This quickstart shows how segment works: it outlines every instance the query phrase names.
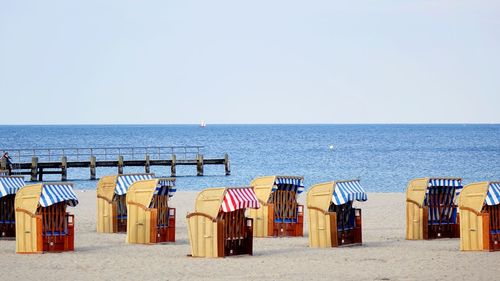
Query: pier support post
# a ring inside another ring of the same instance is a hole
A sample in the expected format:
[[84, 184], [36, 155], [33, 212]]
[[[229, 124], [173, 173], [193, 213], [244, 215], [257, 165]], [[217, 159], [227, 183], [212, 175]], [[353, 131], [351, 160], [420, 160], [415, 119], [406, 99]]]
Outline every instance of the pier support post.
[[61, 179], [62, 181], [66, 181], [67, 179], [67, 158], [66, 156], [62, 156], [61, 161]]
[[43, 168], [38, 168], [38, 181], [43, 181]]
[[176, 176], [176, 155], [174, 154], [172, 154], [171, 163], [171, 176], [174, 177]]
[[31, 168], [31, 181], [35, 181], [37, 180], [38, 162], [38, 157], [32, 157]]
[[123, 163], [124, 161], [123, 156], [119, 155], [121, 156], [118, 156], [118, 173], [119, 175], [123, 174]]
[[196, 160], [197, 162], [197, 176], [203, 176], [204, 169], [203, 160], [203, 155], [201, 154], [197, 154]]
[[92, 155], [90, 158], [90, 180], [96, 180], [96, 157]]
[[226, 176], [229, 176], [231, 172], [230, 170], [230, 166], [229, 157], [227, 153], [226, 153], [224, 157], [224, 161], [225, 173]]
[[0, 162], [0, 170], [3, 171], [7, 171], [7, 162], [5, 158], [2, 158]]
[[146, 155], [145, 164], [145, 173], [150, 173], [150, 156], [148, 155]]

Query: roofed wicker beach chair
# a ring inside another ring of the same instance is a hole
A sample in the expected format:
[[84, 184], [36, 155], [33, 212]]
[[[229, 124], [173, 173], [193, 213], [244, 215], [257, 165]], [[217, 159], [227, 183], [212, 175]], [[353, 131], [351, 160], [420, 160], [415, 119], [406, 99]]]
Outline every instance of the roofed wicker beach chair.
[[303, 205], [299, 205], [297, 201], [298, 194], [304, 191], [303, 177], [289, 176], [268, 176], [256, 178], [249, 184], [253, 187], [260, 204], [260, 208], [250, 210], [249, 217], [254, 218], [254, 236], [258, 237], [279, 236], [303, 236], [303, 217], [304, 211]]
[[459, 227], [459, 219], [457, 209], [457, 205], [458, 196], [462, 188], [462, 180], [459, 178], [419, 178], [409, 182], [406, 195], [406, 222], [407, 226], [406, 231], [406, 238], [409, 240], [415, 240], [445, 238], [458, 238], [460, 234]]
[[195, 211], [187, 215], [189, 237], [191, 248], [191, 255], [194, 257], [221, 257], [247, 254], [252, 255], [253, 251], [253, 219], [245, 217], [245, 210], [248, 208], [259, 209], [259, 202], [251, 186], [242, 188], [209, 188], [202, 191], [198, 194], [195, 203]]
[[15, 198], [16, 224], [16, 253], [34, 253], [51, 252], [74, 251], [74, 216], [66, 212], [66, 207], [70, 206], [74, 207], [79, 203], [73, 189], [73, 184], [69, 183], [41, 183], [25, 186], [18, 191]]
[[141, 180], [145, 180], [154, 178], [154, 174], [124, 174], [120, 175], [115, 175], [105, 176], [100, 179], [97, 186], [97, 232], [102, 233], [108, 233], [127, 232], [127, 217], [126, 194], [129, 187], [135, 182]]
[[174, 178], [158, 178], [154, 179], [136, 181], [130, 186], [126, 196], [127, 202], [127, 212], [128, 216], [127, 225], [127, 243], [150, 244], [168, 242], [175, 242], [175, 221], [176, 209], [169, 207], [169, 200], [174, 194], [176, 190]]
[[321, 248], [336, 247], [345, 245], [362, 244], [362, 218], [361, 209], [353, 207], [353, 201], [367, 201], [367, 195], [358, 180], [344, 180], [317, 184], [311, 187], [307, 193], [307, 205], [309, 221], [309, 247]]
[[500, 251], [500, 182], [480, 182], [470, 184], [464, 187], [459, 197], [460, 223], [460, 249], [464, 251], [477, 251], [481, 250], [488, 251]]
[[15, 210], [14, 206], [15, 196], [18, 190], [25, 185], [23, 176], [14, 176], [0, 175], [0, 238], [11, 238], [15, 237]]

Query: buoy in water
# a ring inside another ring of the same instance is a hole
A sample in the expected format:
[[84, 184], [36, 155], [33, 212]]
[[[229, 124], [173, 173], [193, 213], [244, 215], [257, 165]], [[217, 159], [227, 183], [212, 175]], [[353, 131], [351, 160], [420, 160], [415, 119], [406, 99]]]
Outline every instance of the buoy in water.
[[329, 149], [332, 150], [334, 149], [334, 146], [333, 145], [329, 145]]

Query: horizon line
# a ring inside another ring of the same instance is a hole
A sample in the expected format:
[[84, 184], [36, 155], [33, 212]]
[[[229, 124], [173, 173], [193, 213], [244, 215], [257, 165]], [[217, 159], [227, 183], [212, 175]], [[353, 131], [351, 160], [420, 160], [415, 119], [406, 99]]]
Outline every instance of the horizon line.
[[[211, 126], [230, 125], [500, 125], [498, 122], [426, 122], [428, 123], [420, 122], [399, 122], [387, 123], [382, 122], [378, 123], [207, 123], [207, 127]], [[199, 126], [199, 123], [164, 123], [160, 124], [150, 123], [52, 123], [48, 124], [32, 123], [22, 123], [20, 124], [0, 124], [0, 126]]]

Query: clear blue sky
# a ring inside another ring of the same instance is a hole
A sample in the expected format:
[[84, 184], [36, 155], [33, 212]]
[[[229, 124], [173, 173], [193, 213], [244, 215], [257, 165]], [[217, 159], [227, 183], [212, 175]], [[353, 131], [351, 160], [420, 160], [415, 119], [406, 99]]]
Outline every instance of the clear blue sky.
[[0, 87], [2, 110], [0, 124], [145, 124], [198, 123], [202, 120], [213, 123], [500, 123], [500, 1], [406, 1], [402, 0], [344, 1], [107, 1], [103, 0], [61, 1], [20, 1], [0, 0]]

